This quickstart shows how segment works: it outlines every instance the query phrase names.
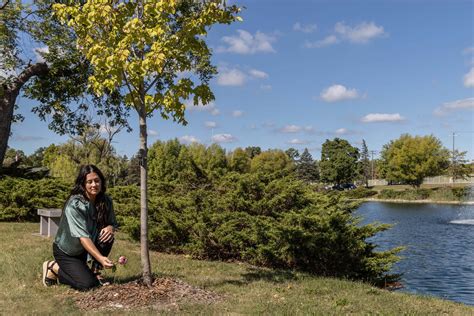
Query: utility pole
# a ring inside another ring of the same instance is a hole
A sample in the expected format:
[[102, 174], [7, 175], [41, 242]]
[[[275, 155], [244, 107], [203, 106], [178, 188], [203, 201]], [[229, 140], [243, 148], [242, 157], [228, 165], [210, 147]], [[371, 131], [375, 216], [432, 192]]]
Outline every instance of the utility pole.
[[373, 157], [376, 151], [374, 150], [372, 150], [370, 151], [371, 155], [371, 179], [374, 180], [374, 164]]
[[456, 132], [453, 131], [452, 134], [452, 161], [454, 167], [455, 159], [455, 140]]

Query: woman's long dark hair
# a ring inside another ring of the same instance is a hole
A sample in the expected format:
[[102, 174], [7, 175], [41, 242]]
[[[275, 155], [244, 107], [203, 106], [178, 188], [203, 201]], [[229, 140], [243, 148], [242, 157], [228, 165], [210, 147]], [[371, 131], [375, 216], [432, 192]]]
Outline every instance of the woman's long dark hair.
[[106, 189], [106, 183], [105, 178], [103, 174], [95, 165], [90, 164], [88, 165], [82, 165], [80, 169], [73, 188], [71, 191], [70, 196], [77, 195], [82, 195], [87, 201], [88, 199], [86, 192], [85, 184], [87, 175], [91, 173], [95, 173], [99, 176], [101, 183], [101, 187], [100, 191], [97, 195], [94, 203], [97, 213], [97, 218], [98, 229], [103, 229], [106, 225], [106, 220], [108, 213], [107, 204], [105, 195]]

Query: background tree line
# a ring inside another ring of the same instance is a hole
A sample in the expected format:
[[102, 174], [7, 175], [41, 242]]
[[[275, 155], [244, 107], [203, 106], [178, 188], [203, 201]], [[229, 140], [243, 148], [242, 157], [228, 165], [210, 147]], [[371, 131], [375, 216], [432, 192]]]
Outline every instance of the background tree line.
[[[161, 169], [169, 177], [173, 177], [185, 166], [191, 169], [189, 159], [194, 158], [193, 163], [207, 174], [223, 174], [230, 171], [249, 172], [260, 168], [270, 172], [287, 169], [292, 170], [297, 178], [308, 183], [339, 184], [356, 182], [361, 185], [368, 186], [368, 180], [374, 178], [382, 178], [392, 183], [408, 184], [419, 187], [426, 176], [448, 175], [456, 179], [466, 178], [473, 173], [473, 163], [469, 164], [465, 158], [466, 152], [450, 151], [442, 146], [440, 141], [433, 136], [413, 136], [406, 134], [384, 145], [379, 159], [372, 160], [364, 139], [361, 148], [354, 147], [346, 140], [338, 138], [326, 140], [322, 147], [320, 160], [315, 160], [306, 147], [301, 154], [295, 147], [284, 150], [263, 150], [257, 146], [238, 148], [228, 152], [215, 143], [207, 147], [201, 144], [182, 145], [176, 139], [168, 142], [159, 141], [152, 145], [148, 154], [151, 173]], [[50, 175], [71, 182], [80, 164], [91, 163], [98, 165], [108, 177], [112, 185], [139, 184], [138, 154], [131, 157], [119, 156], [111, 144], [111, 138], [104, 137], [97, 129], [90, 128], [80, 135], [72, 137], [68, 142], [39, 149], [29, 156], [18, 150], [8, 149], [2, 166], [38, 167], [45, 167], [50, 171]], [[203, 165], [203, 161], [207, 161], [207, 165]]]

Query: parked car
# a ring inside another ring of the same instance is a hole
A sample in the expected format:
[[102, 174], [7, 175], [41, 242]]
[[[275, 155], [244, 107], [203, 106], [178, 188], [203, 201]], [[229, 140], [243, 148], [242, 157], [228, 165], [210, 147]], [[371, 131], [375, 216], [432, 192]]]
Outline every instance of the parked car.
[[344, 184], [334, 185], [332, 188], [335, 190], [343, 191], [346, 190], [351, 190], [356, 189], [356, 186], [354, 184], [350, 183], [342, 183]]

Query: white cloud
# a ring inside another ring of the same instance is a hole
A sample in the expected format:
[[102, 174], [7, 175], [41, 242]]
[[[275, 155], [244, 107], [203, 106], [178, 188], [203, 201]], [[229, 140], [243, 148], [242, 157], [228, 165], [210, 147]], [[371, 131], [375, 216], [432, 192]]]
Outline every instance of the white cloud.
[[158, 135], [158, 132], [154, 130], [148, 130], [148, 135], [153, 137]]
[[467, 87], [474, 88], [474, 67], [472, 67], [468, 73], [464, 76], [464, 86]]
[[262, 85], [259, 87], [263, 90], [267, 90], [266, 91], [272, 90], [272, 86], [267, 84], [268, 85]]
[[253, 77], [255, 78], [262, 79], [268, 78], [268, 74], [262, 71], [254, 69], [250, 69], [252, 70], [249, 70], [249, 74]]
[[320, 95], [323, 100], [327, 102], [335, 102], [352, 99], [355, 99], [360, 97], [356, 89], [347, 89], [346, 87], [342, 85], [337, 84], [329, 87], [323, 91], [322, 91]]
[[232, 116], [238, 118], [236, 117], [241, 117], [243, 115], [243, 111], [237, 110], [236, 110], [232, 112]]
[[293, 139], [287, 142], [289, 144], [295, 145], [308, 144], [308, 141], [298, 139], [294, 138], [296, 139]]
[[463, 50], [463, 54], [465, 55], [469, 55], [474, 54], [474, 46], [470, 47], [469, 47]]
[[276, 41], [276, 37], [257, 31], [254, 35], [244, 30], [237, 30], [238, 35], [234, 36], [225, 36], [220, 40], [227, 44], [227, 47], [219, 46], [216, 51], [219, 53], [224, 52], [228, 52], [240, 54], [253, 54], [261, 52], [264, 53], [274, 53], [275, 51], [273, 47], [272, 48], [272, 43]]
[[382, 26], [377, 26], [374, 22], [366, 23], [368, 22], [363, 22], [353, 27], [347, 25], [343, 22], [338, 22], [335, 26], [335, 32], [344, 38], [354, 43], [366, 43], [373, 39], [378, 37], [387, 36]]
[[43, 63], [41, 62], [45, 62], [45, 60], [42, 55], [44, 53], [49, 53], [49, 47], [45, 46], [43, 47], [34, 48], [34, 52], [36, 57], [36, 62]]
[[406, 119], [403, 117], [398, 113], [392, 114], [387, 114], [373, 113], [365, 116], [360, 120], [365, 123], [382, 122], [398, 122], [403, 121]]
[[206, 121], [205, 123], [205, 127], [208, 128], [215, 128], [217, 127], [217, 123], [213, 121]]
[[190, 135], [186, 135], [179, 138], [179, 140], [180, 142], [189, 144], [192, 143], [200, 143], [200, 140], [194, 136]]
[[269, 77], [267, 73], [263, 71], [255, 69], [250, 69], [245, 73], [237, 68], [229, 68], [226, 66], [221, 66], [219, 69], [219, 73], [217, 79], [217, 84], [223, 86], [241, 86], [245, 84], [248, 79], [265, 79]]
[[218, 72], [220, 73], [219, 74], [217, 80], [218, 85], [225, 86], [241, 86], [245, 83], [246, 77], [244, 73], [237, 69], [223, 69]]
[[306, 41], [304, 45], [307, 48], [319, 48], [336, 44], [340, 42], [340, 41], [335, 35], [332, 35], [328, 36], [322, 40], [316, 41], [317, 42], [312, 42]]
[[[108, 134], [109, 132], [112, 133], [116, 132], [118, 129], [119, 128], [115, 126], [111, 126], [108, 124], [101, 124], [99, 128], [99, 132], [102, 134]], [[150, 131], [147, 132], [150, 133]]]
[[312, 33], [316, 31], [317, 31], [317, 26], [316, 24], [312, 24], [302, 25], [302, 24], [298, 22], [293, 25], [293, 30], [305, 33]]
[[230, 134], [217, 134], [213, 136], [212, 137], [212, 141], [216, 143], [229, 143], [234, 142], [238, 139], [232, 135]]
[[348, 130], [345, 128], [340, 128], [336, 130], [335, 133], [335, 134], [340, 135], [344, 135], [348, 134]]
[[373, 22], [363, 22], [353, 27], [347, 25], [343, 22], [337, 22], [334, 27], [334, 34], [331, 34], [323, 39], [315, 42], [306, 41], [304, 45], [307, 48], [319, 48], [328, 46], [336, 44], [344, 40], [353, 43], [366, 43], [373, 39], [381, 37], [386, 37], [389, 35], [384, 30], [383, 26], [378, 26]]
[[187, 110], [200, 112], [204, 111], [208, 112], [212, 115], [218, 115], [221, 111], [216, 107], [214, 102], [211, 102], [206, 105], [203, 105], [200, 101], [198, 105], [193, 105], [193, 100], [189, 99], [191, 100], [186, 100], [184, 103]]
[[40, 141], [44, 140], [48, 140], [47, 138], [39, 136], [25, 135], [23, 135], [13, 134], [12, 137], [13, 140], [20, 142]]
[[468, 99], [458, 100], [454, 101], [445, 103], [434, 111], [434, 114], [438, 116], [443, 116], [449, 113], [454, 111], [465, 110], [474, 110], [474, 98], [466, 98]]
[[280, 129], [281, 132], [286, 133], [296, 133], [301, 131], [302, 129], [302, 127], [295, 125], [287, 125]]
[[315, 131], [313, 126], [305, 126], [304, 129], [305, 132], [307, 132], [311, 133]]

